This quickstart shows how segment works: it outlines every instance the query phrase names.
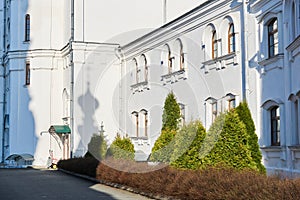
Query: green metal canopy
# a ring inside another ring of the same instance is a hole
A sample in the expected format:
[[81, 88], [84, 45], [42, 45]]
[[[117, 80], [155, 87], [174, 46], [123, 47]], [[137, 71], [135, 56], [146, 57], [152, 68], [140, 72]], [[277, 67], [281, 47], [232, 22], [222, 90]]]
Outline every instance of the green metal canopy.
[[49, 128], [49, 132], [51, 133], [55, 132], [57, 134], [71, 134], [71, 130], [69, 126], [65, 125], [53, 125]]

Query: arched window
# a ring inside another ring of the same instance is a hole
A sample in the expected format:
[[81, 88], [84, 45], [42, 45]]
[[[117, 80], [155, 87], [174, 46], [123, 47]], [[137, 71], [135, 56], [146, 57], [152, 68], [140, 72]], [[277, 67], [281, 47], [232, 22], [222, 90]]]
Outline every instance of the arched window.
[[269, 57], [272, 57], [278, 54], [278, 22], [277, 18], [273, 18], [269, 23], [267, 27], [268, 27], [268, 51]]
[[217, 56], [218, 50], [218, 44], [216, 30], [213, 30], [212, 33], [212, 41], [211, 39], [212, 43], [212, 59], [213, 59], [217, 58], [218, 54]]
[[133, 61], [133, 63], [135, 71], [135, 83], [139, 83], [139, 80], [140, 72], [137, 60], [134, 58]]
[[174, 55], [175, 59], [175, 69], [176, 67], [175, 71], [182, 70], [184, 67], [184, 59], [183, 44], [181, 40], [181, 38], [180, 40], [179, 38], [175, 40], [175, 47], [174, 45], [175, 53]]
[[163, 68], [163, 74], [171, 73], [172, 71], [172, 65], [173, 65], [171, 57], [171, 50], [169, 45], [167, 44], [165, 44], [162, 49], [161, 60], [161, 64]]
[[274, 146], [280, 146], [280, 116], [279, 107], [277, 106], [275, 106], [270, 109], [271, 128], [271, 145]]
[[30, 41], [30, 15], [28, 14], [26, 14], [25, 19], [25, 41]]
[[215, 101], [211, 104], [212, 106], [212, 121], [213, 123], [216, 118], [218, 114], [217, 101]]
[[136, 137], [139, 137], [139, 113], [135, 111], [131, 113], [132, 117], [133, 125], [134, 123], [133, 127], [135, 127], [135, 133]]
[[140, 127], [141, 131], [140, 132], [141, 136], [147, 137], [148, 135], [148, 111], [144, 109], [143, 108], [140, 112]]
[[228, 35], [228, 53], [236, 52], [235, 51], [235, 39], [234, 24], [232, 23], [229, 24]]
[[143, 73], [144, 77], [144, 80], [143, 81], [147, 82], [148, 80], [148, 68], [147, 59], [145, 55], [143, 53], [141, 56], [141, 64], [142, 64], [141, 68], [143, 68], [144, 74]]
[[186, 119], [184, 118], [186, 118], [185, 114], [186, 116], [185, 105], [181, 103], [178, 103], [180, 108], [180, 113], [181, 119], [180, 120], [180, 124], [182, 127], [185, 123]]

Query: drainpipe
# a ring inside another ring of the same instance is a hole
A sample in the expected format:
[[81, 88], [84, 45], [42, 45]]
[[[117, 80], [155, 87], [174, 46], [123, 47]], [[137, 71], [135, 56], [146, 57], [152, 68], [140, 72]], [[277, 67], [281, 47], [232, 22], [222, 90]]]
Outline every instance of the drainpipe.
[[3, 120], [2, 137], [2, 158], [1, 162], [4, 163], [5, 155], [4, 151], [5, 149], [4, 144], [5, 146], [5, 121], [6, 103], [6, 67], [4, 63], [6, 52], [5, 48], [6, 42], [6, 14], [7, 16], [6, 9], [6, 1], [7, 0], [3, 1], [3, 39], [3, 53], [2, 58], [3, 76]]
[[244, 101], [248, 100], [246, 98], [246, 72], [247, 62], [246, 57], [247, 59], [247, 53], [248, 53], [246, 49], [247, 47], [246, 30], [245, 26], [247, 25], [246, 22], [246, 14], [247, 4], [245, 0], [243, 0], [242, 4], [241, 17], [241, 71], [242, 81], [241, 85], [242, 93], [242, 100]]
[[74, 0], [71, 0], [71, 31], [69, 43], [70, 49], [70, 61], [69, 65], [71, 69], [71, 74], [70, 81], [71, 79], [70, 86], [70, 124], [71, 132], [70, 149], [70, 158], [74, 157], [73, 156], [74, 140], [74, 67], [73, 56], [74, 58], [73, 51], [74, 32]]
[[[119, 133], [123, 133], [124, 135], [122, 136], [125, 136], [126, 125], [125, 110], [125, 102], [123, 99], [124, 96], [126, 96], [126, 93], [124, 89], [125, 85], [123, 85], [122, 77], [124, 77], [125, 65], [125, 56], [120, 46], [115, 50], [115, 54], [120, 61], [120, 74], [119, 91], [119, 103], [120, 107], [119, 112]], [[123, 131], [122, 129], [123, 127]]]
[[167, 20], [167, 0], [163, 0], [163, 25], [166, 24]]

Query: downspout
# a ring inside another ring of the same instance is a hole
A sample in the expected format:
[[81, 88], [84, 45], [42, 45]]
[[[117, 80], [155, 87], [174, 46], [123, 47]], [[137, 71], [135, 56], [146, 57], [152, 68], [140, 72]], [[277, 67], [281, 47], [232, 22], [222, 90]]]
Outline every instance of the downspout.
[[[123, 101], [123, 97], [127, 94], [123, 93], [125, 94], [122, 93], [125, 92], [123, 83], [122, 78], [124, 75], [125, 65], [124, 67], [125, 56], [120, 46], [116, 49], [115, 54], [120, 61], [120, 74], [119, 91], [119, 106], [120, 104], [119, 113], [119, 132], [122, 133], [125, 129], [126, 131], [126, 125], [125, 110], [125, 102]], [[123, 127], [123, 131], [122, 129]], [[125, 136], [124, 134], [123, 136]], [[124, 133], [125, 135], [125, 132]]]
[[3, 124], [2, 133], [2, 158], [1, 162], [4, 163], [5, 155], [4, 151], [5, 149], [4, 144], [5, 146], [5, 121], [6, 103], [6, 67], [4, 63], [5, 59], [6, 52], [5, 48], [6, 42], [6, 16], [7, 12], [6, 7], [6, 0], [4, 0], [3, 3], [3, 40], [3, 47], [2, 64], [1, 62], [3, 69], [3, 119], [2, 126]]
[[247, 100], [246, 93], [246, 75], [247, 59], [246, 61], [247, 56], [246, 54], [248, 53], [246, 49], [247, 47], [247, 43], [245, 30], [246, 22], [246, 16], [245, 12], [247, 8], [246, 5], [247, 4], [245, 0], [243, 0], [242, 4], [241, 17], [241, 72], [242, 80], [241, 84], [242, 94], [242, 101], [246, 101]]
[[74, 157], [73, 156], [74, 140], [74, 67], [73, 56], [74, 58], [73, 51], [74, 33], [74, 0], [71, 0], [71, 30], [69, 43], [70, 47], [70, 62], [71, 74], [70, 81], [71, 79], [70, 86], [70, 125], [71, 131], [70, 148], [70, 158]]

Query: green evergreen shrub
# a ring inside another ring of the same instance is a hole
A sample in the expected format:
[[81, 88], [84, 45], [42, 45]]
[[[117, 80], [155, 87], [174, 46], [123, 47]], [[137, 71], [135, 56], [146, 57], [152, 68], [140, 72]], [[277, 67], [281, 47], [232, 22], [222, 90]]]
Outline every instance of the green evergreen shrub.
[[104, 133], [100, 133], [100, 135], [96, 134], [93, 134], [90, 141], [88, 145], [88, 151], [85, 155], [85, 157], [93, 157], [99, 160], [101, 160], [105, 158], [107, 151], [107, 143], [103, 134]]
[[246, 102], [242, 102], [236, 109], [236, 111], [238, 114], [241, 121], [245, 124], [248, 136], [248, 142], [251, 153], [251, 156], [256, 164], [257, 169], [262, 173], [266, 173], [266, 170], [262, 163], [261, 164], [262, 159], [262, 155], [259, 147], [257, 134], [255, 132], [255, 127], [254, 122], [252, 118], [251, 113], [248, 106]]
[[204, 148], [208, 148], [210, 150], [209, 154], [205, 156], [202, 160], [202, 164], [201, 168], [208, 166], [218, 166], [220, 165], [228, 167], [232, 167], [238, 169], [250, 168], [251, 169], [256, 169], [256, 165], [251, 156], [248, 144], [248, 136], [245, 125], [240, 120], [238, 115], [234, 109], [229, 112], [219, 115], [215, 120], [207, 134], [207, 137], [204, 142]]
[[162, 120], [162, 130], [167, 130], [165, 129], [172, 130], [178, 130], [181, 116], [180, 111], [180, 107], [176, 100], [175, 96], [172, 91], [171, 93], [169, 93], [165, 100], [163, 113]]
[[174, 148], [174, 140], [173, 140], [176, 134], [176, 132], [177, 131], [173, 130], [166, 129], [161, 131], [161, 135], [159, 137], [156, 141], [153, 148], [152, 149], [152, 153], [150, 159], [151, 161], [168, 163], [169, 161], [170, 163], [171, 156], [173, 152]]
[[179, 105], [176, 100], [175, 96], [172, 92], [168, 94], [164, 103], [164, 108], [162, 118], [162, 128], [161, 133], [159, 137], [156, 141], [153, 148], [152, 147], [152, 151], [150, 159], [151, 161], [168, 163], [170, 160], [173, 150], [174, 142], [173, 140], [179, 127], [180, 117], [181, 119], [180, 109]]
[[171, 165], [177, 167], [175, 168], [193, 169], [197, 169], [201, 163], [201, 158], [199, 152], [206, 134], [206, 133], [205, 129], [200, 121], [193, 121], [183, 126], [182, 128], [177, 134], [175, 138], [175, 144], [173, 153], [171, 159]]
[[110, 156], [111, 156], [116, 159], [123, 159], [134, 160], [134, 152], [135, 154], [134, 146], [129, 138], [121, 138], [121, 137], [118, 133], [115, 139], [109, 147], [107, 155]]

